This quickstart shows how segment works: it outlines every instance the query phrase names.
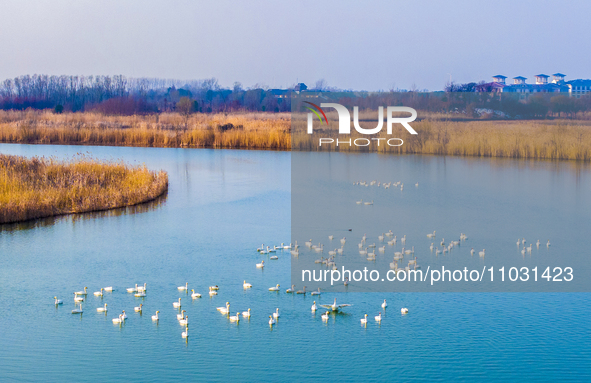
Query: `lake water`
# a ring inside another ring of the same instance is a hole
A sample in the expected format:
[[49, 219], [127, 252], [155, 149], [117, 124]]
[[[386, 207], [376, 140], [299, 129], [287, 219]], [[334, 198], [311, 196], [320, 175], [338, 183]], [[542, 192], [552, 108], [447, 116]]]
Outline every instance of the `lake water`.
[[[143, 208], [122, 210], [108, 214], [88, 214], [38, 221], [34, 224], [4, 226], [0, 236], [0, 305], [5, 313], [0, 318], [0, 381], [161, 381], [182, 380], [300, 381], [304, 379], [323, 379], [327, 381], [416, 380], [496, 381], [501, 380], [591, 380], [591, 298], [585, 293], [327, 293], [317, 297], [285, 294], [290, 282], [291, 255], [279, 253], [278, 261], [267, 260], [263, 271], [254, 266], [263, 259], [255, 250], [261, 243], [275, 244], [291, 242], [291, 153], [278, 152], [62, 146], [0, 145], [0, 152], [9, 154], [69, 157], [83, 151], [102, 159], [121, 159], [169, 171], [170, 189], [166, 198]], [[353, 305], [345, 313], [331, 317], [327, 324], [309, 310], [313, 300], [330, 304], [334, 297]], [[190, 338], [185, 342], [172, 303], [180, 297], [189, 318]], [[251, 308], [252, 318], [235, 324], [215, 310], [229, 301], [232, 313]], [[87, 285], [89, 293], [82, 316], [73, 314], [73, 292], [81, 290]], [[419, 170], [426, 162], [417, 156], [397, 157], [400, 169]], [[149, 290], [143, 300], [125, 292], [125, 288], [146, 282]], [[561, 179], [568, 170], [550, 167], [536, 170], [545, 177]], [[186, 282], [204, 297], [194, 300], [176, 289]], [[380, 326], [372, 321], [385, 297], [390, 302]], [[588, 185], [589, 170], [573, 171], [575, 184]], [[492, 166], [490, 160], [463, 160], [476, 170]], [[124, 309], [130, 317], [122, 327], [110, 321]], [[91, 294], [106, 285], [116, 289], [99, 300]], [[272, 329], [266, 322], [277, 306], [282, 315]], [[219, 295], [208, 298], [207, 286], [220, 285]], [[371, 322], [363, 328], [358, 321], [367, 312]], [[96, 308], [107, 302], [108, 315], [96, 313]], [[158, 309], [161, 320], [156, 325], [149, 317]], [[143, 316], [132, 311], [141, 302], [144, 306]], [[452, 212], [453, 206], [441, 205], [439, 213]], [[52, 297], [57, 295], [65, 304], [55, 307]], [[267, 291], [276, 284], [281, 284], [281, 293]], [[243, 279], [253, 284], [253, 289], [243, 290]], [[409, 307], [409, 315], [401, 316], [399, 307]], [[501, 165], [520, 169], [518, 162]]]

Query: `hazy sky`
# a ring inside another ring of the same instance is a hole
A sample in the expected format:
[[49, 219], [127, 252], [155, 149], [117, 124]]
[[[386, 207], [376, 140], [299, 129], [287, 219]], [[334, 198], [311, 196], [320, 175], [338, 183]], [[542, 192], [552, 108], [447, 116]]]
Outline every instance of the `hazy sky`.
[[258, 83], [274, 87], [285, 87], [299, 81], [309, 85], [323, 77], [330, 86], [347, 89], [368, 90], [417, 87], [432, 90], [441, 89], [451, 76], [455, 82], [479, 81], [498, 73], [511, 77], [522, 75], [532, 81], [535, 74], [567, 73], [567, 79], [591, 78], [591, 1], [519, 1], [462, 0], [446, 1], [276, 1], [116, 0], [34, 0], [26, 1], [0, 0], [0, 80], [26, 74], [121, 74], [132, 77], [153, 77], [187, 79], [217, 78], [221, 85], [230, 87], [237, 80], [247, 87]]

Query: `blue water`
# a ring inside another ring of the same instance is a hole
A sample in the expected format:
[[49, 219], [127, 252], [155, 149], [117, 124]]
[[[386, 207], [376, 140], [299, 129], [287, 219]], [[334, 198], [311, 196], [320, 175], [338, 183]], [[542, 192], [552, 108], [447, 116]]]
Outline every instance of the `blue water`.
[[[87, 150], [94, 157], [121, 159], [169, 171], [170, 189], [166, 199], [145, 207], [100, 214], [70, 216], [24, 225], [4, 226], [0, 236], [0, 305], [5, 313], [0, 318], [0, 381], [183, 381], [299, 381], [310, 378], [331, 381], [421, 380], [426, 381], [570, 380], [587, 381], [591, 380], [591, 310], [589, 293], [476, 294], [459, 293], [326, 293], [318, 297], [285, 294], [290, 282], [290, 255], [280, 253], [278, 261], [267, 260], [263, 271], [254, 267], [262, 258], [254, 249], [264, 243], [290, 242], [291, 191], [290, 154], [277, 152], [50, 146], [0, 145], [0, 153], [68, 157]], [[331, 317], [327, 324], [309, 310], [313, 300], [328, 304], [335, 298], [353, 305], [344, 314]], [[190, 339], [183, 341], [172, 302], [180, 297], [189, 318]], [[235, 324], [215, 310], [230, 301], [232, 313], [252, 308], [252, 318]], [[86, 286], [89, 292], [82, 316], [69, 313], [74, 308], [73, 293]], [[143, 300], [125, 292], [125, 288], [146, 282], [149, 289]], [[175, 288], [186, 282], [204, 297], [195, 301]], [[380, 326], [372, 320], [385, 297], [390, 302]], [[130, 317], [122, 327], [111, 324], [111, 319], [124, 309]], [[282, 313], [276, 326], [270, 328], [267, 317], [278, 307]], [[91, 294], [106, 285], [117, 289], [100, 299]], [[209, 299], [206, 287], [219, 284], [219, 295]], [[358, 320], [367, 312], [371, 322], [363, 328]], [[108, 315], [96, 313], [96, 308], [107, 302]], [[156, 325], [149, 317], [158, 309], [161, 320]], [[65, 301], [57, 309], [53, 303], [54, 294]], [[144, 315], [132, 312], [143, 301]], [[253, 284], [253, 289], [243, 290], [243, 279]], [[281, 293], [266, 290], [279, 282]], [[401, 316], [399, 307], [409, 307], [409, 315]]]
[[[376, 282], [350, 281], [347, 291], [512, 292], [591, 292], [591, 264], [588, 253], [589, 218], [591, 214], [591, 166], [585, 163], [430, 156], [400, 156], [314, 152], [293, 152], [292, 157], [292, 234], [301, 246], [300, 256], [292, 258], [292, 277], [302, 285], [301, 270], [323, 270], [322, 265], [313, 262], [328, 255], [328, 251], [341, 247], [341, 238], [346, 238], [342, 254], [336, 254], [337, 270], [361, 270], [365, 267], [380, 272]], [[433, 285], [424, 281], [410, 282], [388, 282], [385, 277], [396, 253], [403, 250], [415, 251], [397, 262], [402, 270], [411, 258], [416, 257], [421, 272], [429, 274], [429, 270], [466, 270], [476, 272], [471, 281], [437, 282]], [[326, 290], [345, 290], [341, 282], [337, 286], [311, 281], [309, 276], [305, 283], [311, 290], [320, 287]], [[359, 255], [359, 245], [365, 233], [367, 240], [361, 245], [371, 253], [373, 243], [376, 257], [371, 260]], [[321, 253], [308, 250], [303, 244], [311, 239], [315, 245], [322, 244], [325, 250]], [[435, 249], [442, 250], [441, 241], [448, 245], [453, 241], [460, 242], [448, 252], [437, 254]], [[376, 186], [380, 183], [400, 182], [403, 186], [386, 188]], [[358, 181], [377, 182], [370, 186], [358, 185]], [[533, 249], [522, 254], [523, 247], [531, 244]], [[526, 239], [525, 245], [516, 246], [517, 239]], [[391, 237], [378, 238], [389, 230], [393, 233]], [[396, 235], [397, 242], [391, 245], [386, 243]], [[460, 240], [460, 233], [467, 234], [467, 240]], [[436, 230], [434, 239], [426, 236]], [[484, 268], [486, 277], [478, 278]], [[361, 200], [373, 205], [356, 204]], [[478, 256], [484, 248], [486, 256]], [[489, 280], [493, 267], [493, 281]]]

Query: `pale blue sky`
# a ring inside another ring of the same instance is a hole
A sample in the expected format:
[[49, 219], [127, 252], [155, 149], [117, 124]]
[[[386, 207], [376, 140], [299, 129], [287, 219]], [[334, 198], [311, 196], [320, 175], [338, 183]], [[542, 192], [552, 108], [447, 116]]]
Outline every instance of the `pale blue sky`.
[[523, 74], [531, 82], [535, 74], [561, 72], [567, 74], [567, 79], [591, 78], [591, 22], [591, 1], [543, 1], [539, 0], [483, 1], [477, 0], [435, 1], [288, 1], [102, 0], [38, 0], [26, 1], [0, 0], [0, 79], [26, 74], [121, 74], [132, 77], [153, 77], [187, 79], [218, 78], [221, 85], [230, 87], [235, 80], [247, 87], [260, 83], [273, 87], [288, 86], [297, 80], [310, 84], [323, 77], [330, 86], [348, 89], [380, 90], [392, 87], [441, 89], [450, 76], [457, 82], [486, 79], [497, 73], [512, 77]]

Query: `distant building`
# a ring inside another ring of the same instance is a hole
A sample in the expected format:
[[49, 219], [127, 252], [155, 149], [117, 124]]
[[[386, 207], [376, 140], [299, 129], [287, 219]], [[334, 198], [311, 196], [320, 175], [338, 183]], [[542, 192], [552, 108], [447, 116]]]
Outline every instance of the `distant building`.
[[552, 75], [553, 77], [552, 83], [563, 83], [566, 76], [566, 75], [560, 73], [556, 73]]
[[548, 78], [550, 77], [544, 74], [535, 75], [536, 85], [543, 85], [548, 83]]
[[520, 76], [512, 78], [514, 79], [514, 85], [523, 84], [525, 84], [525, 81], [527, 78]]
[[505, 79], [508, 77], [501, 75], [497, 75], [492, 77], [493, 78], [493, 82], [501, 84], [505, 84]]
[[568, 91], [570, 95], [579, 98], [583, 96], [587, 97], [591, 96], [591, 80], [589, 79], [583, 80], [585, 79], [576, 79], [578, 80], [573, 80], [566, 83], [567, 88], [568, 86]]
[[303, 83], [298, 83], [294, 88], [295, 91], [297, 92], [301, 92], [306, 90], [309, 88]]
[[270, 89], [269, 92], [276, 98], [286, 98], [290, 96], [290, 94], [292, 91], [288, 89]]
[[583, 94], [591, 93], [591, 80], [577, 80], [565, 82], [566, 75], [559, 73], [555, 73], [551, 82], [547, 82], [550, 76], [543, 74], [534, 75], [535, 81], [534, 85], [526, 82], [527, 78], [522, 76], [513, 77], [513, 84], [507, 85], [505, 81], [507, 77], [502, 75], [496, 75], [492, 77], [493, 81], [489, 83], [480, 84], [475, 87], [475, 92], [497, 92], [518, 93], [526, 95], [536, 93], [555, 93], [559, 92], [570, 93], [579, 96]]

